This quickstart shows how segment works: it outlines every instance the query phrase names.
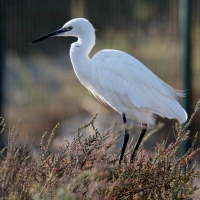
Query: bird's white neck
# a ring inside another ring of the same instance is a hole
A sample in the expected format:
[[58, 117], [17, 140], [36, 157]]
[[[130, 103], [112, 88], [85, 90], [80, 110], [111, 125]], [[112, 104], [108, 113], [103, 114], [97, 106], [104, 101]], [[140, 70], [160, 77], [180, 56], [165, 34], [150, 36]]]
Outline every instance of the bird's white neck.
[[88, 72], [89, 71], [88, 69], [91, 65], [91, 59], [89, 58], [89, 54], [93, 47], [95, 43], [95, 33], [91, 34], [91, 33], [87, 35], [82, 35], [82, 36], [78, 38], [78, 41], [72, 44], [70, 50], [70, 56], [73, 67], [76, 74], [80, 81], [85, 85], [84, 83], [87, 79], [89, 75]]
[[87, 35], [83, 35], [80, 37], [78, 37], [78, 41], [72, 44], [71, 47], [70, 52], [70, 56], [72, 63], [76, 62], [76, 59], [77, 61], [79, 56], [89, 57], [90, 52], [95, 44], [95, 33], [91, 33]]

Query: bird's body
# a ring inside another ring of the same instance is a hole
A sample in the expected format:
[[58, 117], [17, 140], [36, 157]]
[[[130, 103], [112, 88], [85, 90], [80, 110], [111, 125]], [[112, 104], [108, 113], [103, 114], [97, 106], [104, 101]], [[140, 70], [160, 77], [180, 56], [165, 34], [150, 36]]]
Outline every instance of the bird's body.
[[88, 20], [81, 18], [77, 18], [68, 22], [60, 29], [35, 40], [32, 43], [54, 36], [73, 36], [78, 38], [78, 41], [71, 45], [70, 54], [71, 61], [75, 72], [80, 82], [99, 100], [107, 104], [121, 114], [123, 114], [124, 123], [126, 123], [125, 114], [129, 117], [144, 124], [149, 125], [154, 124], [154, 114], [171, 119], [173, 118], [182, 123], [187, 120], [187, 114], [177, 100], [177, 97], [182, 97], [185, 93], [174, 89], [159, 78], [143, 64], [135, 58], [128, 54], [117, 50], [103, 50], [96, 53], [90, 60], [89, 54], [95, 43], [95, 30], [92, 25]]
[[137, 121], [149, 124], [154, 124], [154, 114], [160, 115], [161, 117], [174, 118], [182, 122], [186, 121], [186, 114], [184, 110], [177, 101], [176, 98], [182, 95], [182, 93], [175, 90], [160, 79], [147, 68], [139, 61], [133, 57], [123, 52], [114, 50], [104, 50], [99, 52], [91, 59], [88, 58], [88, 62], [83, 71], [76, 68], [76, 62], [73, 63], [74, 69], [79, 79], [82, 83], [96, 98], [112, 107], [115, 110], [120, 113], [126, 113], [127, 116]]

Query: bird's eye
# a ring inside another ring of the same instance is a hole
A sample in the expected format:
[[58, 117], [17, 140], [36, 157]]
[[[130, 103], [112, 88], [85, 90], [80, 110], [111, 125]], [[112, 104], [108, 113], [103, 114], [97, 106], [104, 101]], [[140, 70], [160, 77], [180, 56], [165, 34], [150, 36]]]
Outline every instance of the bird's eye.
[[73, 28], [74, 27], [70, 26], [66, 29], [68, 30], [72, 30]]

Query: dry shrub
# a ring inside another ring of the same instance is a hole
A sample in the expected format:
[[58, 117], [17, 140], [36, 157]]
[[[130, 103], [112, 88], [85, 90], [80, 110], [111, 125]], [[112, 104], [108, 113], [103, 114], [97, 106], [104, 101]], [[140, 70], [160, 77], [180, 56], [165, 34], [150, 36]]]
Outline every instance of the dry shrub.
[[[191, 147], [184, 156], [179, 155], [180, 146], [188, 137], [190, 133], [187, 129], [200, 106], [200, 101], [198, 101], [195, 111], [188, 122], [183, 128], [177, 124], [176, 127], [177, 137], [174, 143], [167, 146], [165, 142], [156, 146], [152, 152], [139, 149], [134, 163], [130, 164], [128, 161], [134, 146], [132, 141], [125, 156], [124, 162], [120, 165], [118, 163], [119, 152], [114, 152], [114, 147], [117, 140], [122, 134], [115, 133], [115, 125], [108, 130], [101, 134], [94, 126], [95, 117], [87, 124], [79, 128], [76, 135], [70, 144], [65, 137], [62, 146], [55, 152], [51, 152], [50, 147], [54, 134], [59, 125], [58, 123], [49, 136], [46, 143], [43, 139], [48, 136], [47, 132], [43, 135], [40, 143], [40, 152], [36, 158], [30, 157], [31, 145], [27, 148], [26, 141], [23, 147], [19, 146], [17, 126], [10, 131], [7, 147], [1, 150], [0, 177], [0, 199], [86, 199], [192, 199], [192, 196], [199, 187], [193, 185], [193, 179], [199, 177], [200, 172], [197, 168], [197, 163], [193, 161], [194, 156], [200, 149], [194, 149], [194, 144], [197, 138], [197, 133], [194, 139]], [[84, 130], [91, 126], [95, 134], [87, 136], [84, 135]], [[3, 118], [1, 122], [1, 127], [5, 127]]]

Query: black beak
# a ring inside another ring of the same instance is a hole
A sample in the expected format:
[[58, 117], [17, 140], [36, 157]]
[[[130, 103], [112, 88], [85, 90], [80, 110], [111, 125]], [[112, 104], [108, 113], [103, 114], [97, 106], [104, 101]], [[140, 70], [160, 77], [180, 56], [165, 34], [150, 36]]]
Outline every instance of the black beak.
[[38, 38], [35, 40], [31, 42], [30, 43], [30, 44], [38, 42], [44, 40], [48, 38], [53, 37], [60, 34], [61, 33], [63, 33], [67, 31], [67, 29], [66, 28], [62, 28], [60, 29], [50, 33]]

